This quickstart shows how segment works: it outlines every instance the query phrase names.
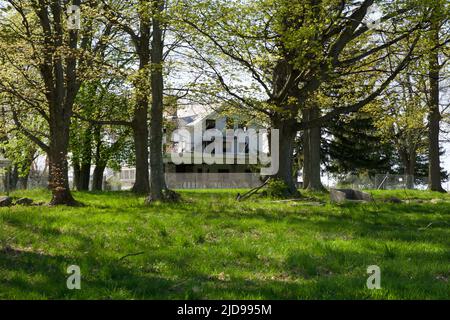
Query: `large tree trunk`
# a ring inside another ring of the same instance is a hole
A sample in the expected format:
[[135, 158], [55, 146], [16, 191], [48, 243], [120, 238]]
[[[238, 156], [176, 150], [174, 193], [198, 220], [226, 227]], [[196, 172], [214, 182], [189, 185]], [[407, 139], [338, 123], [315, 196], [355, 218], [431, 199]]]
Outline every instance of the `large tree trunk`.
[[[303, 186], [302, 184], [303, 189], [307, 189], [308, 188], [310, 182], [311, 168], [310, 162], [311, 164], [310, 153], [310, 130], [304, 130], [302, 138], [303, 146], [303, 165], [302, 174]], [[310, 111], [311, 110], [307, 109], [302, 110], [303, 118], [305, 121], [310, 119]]]
[[10, 173], [10, 190], [15, 190], [17, 189], [17, 185], [19, 180], [19, 170], [17, 165], [15, 166], [14, 166], [12, 171]]
[[147, 108], [140, 107], [140, 110], [136, 110], [135, 114], [136, 116], [135, 120], [133, 124], [133, 129], [135, 150], [136, 164], [136, 179], [132, 191], [138, 194], [147, 194], [149, 191], [149, 164], [148, 137]]
[[36, 151], [35, 149], [30, 147], [28, 151], [28, 153], [21, 165], [21, 170], [20, 175], [18, 180], [19, 188], [25, 191], [28, 187], [28, 182], [31, 169], [33, 162], [35, 158]]
[[409, 189], [414, 189], [414, 179], [416, 163], [416, 152], [415, 147], [411, 146], [408, 148], [402, 148], [399, 153], [400, 153], [400, 158], [402, 162], [404, 168], [404, 172], [406, 176], [406, 188]]
[[[274, 104], [282, 111], [275, 111], [271, 118], [272, 120], [272, 127], [279, 130], [279, 170], [275, 177], [284, 182], [287, 187], [288, 196], [298, 196], [299, 192], [296, 187], [293, 170], [294, 162], [294, 154], [295, 138], [297, 134], [297, 123], [298, 103], [292, 103], [287, 99], [282, 98], [270, 102]], [[288, 78], [292, 77], [296, 77], [292, 65], [286, 59], [281, 59], [277, 64], [274, 70], [273, 77], [274, 81], [274, 90], [275, 96], [279, 96], [285, 89], [285, 85]], [[290, 97], [298, 97], [298, 90], [295, 88], [288, 92]]]
[[151, 148], [150, 159], [151, 177], [149, 201], [166, 200], [164, 194], [167, 189], [165, 179], [163, 157], [163, 93], [164, 83], [162, 66], [163, 60], [163, 44], [162, 31], [159, 14], [164, 10], [164, 0], [156, 0], [157, 12], [154, 12], [153, 23], [152, 54], [151, 53], [152, 63], [151, 77], [152, 95], [151, 124], [150, 126]]
[[79, 163], [78, 160], [73, 160], [73, 166], [72, 164], [73, 170], [73, 188], [80, 190], [81, 188], [80, 182], [81, 168]]
[[94, 137], [96, 149], [95, 152], [95, 167], [93, 175], [92, 190], [95, 191], [103, 191], [103, 179], [104, 173], [108, 159], [102, 159], [102, 146], [103, 142], [101, 138], [101, 126], [96, 126], [94, 129]]
[[104, 173], [106, 166], [101, 166], [97, 165], [94, 170], [93, 176], [92, 189], [94, 191], [102, 191], [103, 189], [103, 183]]
[[[309, 141], [308, 145], [309, 149], [309, 179], [307, 189], [313, 191], [321, 191], [325, 190], [325, 189], [321, 182], [321, 127], [315, 127], [308, 130], [309, 132]], [[320, 115], [320, 111], [318, 107], [314, 106], [314, 107], [310, 109], [310, 120], [317, 119]]]
[[80, 180], [79, 187], [81, 187], [77, 190], [82, 191], [89, 191], [90, 179], [90, 173], [91, 165], [87, 163], [83, 163], [81, 167], [80, 174]]
[[[50, 5], [44, 1], [39, 1], [37, 7], [40, 24], [44, 30], [43, 57], [40, 67], [41, 76], [45, 86], [45, 94], [49, 109], [48, 117], [50, 132], [49, 137], [50, 143], [46, 149], [49, 160], [49, 186], [52, 192], [52, 198], [50, 205], [78, 205], [72, 196], [69, 185], [67, 156], [69, 144], [69, 133], [74, 101], [81, 84], [77, 74], [78, 68], [77, 54], [62, 53], [69, 47], [74, 53], [78, 48], [78, 30], [69, 30], [66, 35], [63, 25], [64, 10], [58, 1], [51, 1]], [[82, 0], [72, 0], [73, 5], [80, 5]]]
[[89, 189], [91, 168], [92, 154], [92, 128], [93, 127], [89, 126], [84, 133], [82, 144], [81, 160], [80, 177], [79, 184], [77, 187], [79, 191], [88, 191]]
[[279, 145], [279, 170], [277, 174], [276, 173], [276, 178], [284, 182], [288, 188], [289, 196], [298, 196], [299, 192], [296, 187], [295, 180], [295, 176], [293, 171], [294, 159], [294, 152], [295, 138], [297, 134], [296, 125], [296, 119], [275, 119], [272, 124], [275, 129], [279, 129], [279, 134], [280, 138]]
[[50, 203], [52, 205], [76, 205], [76, 202], [72, 196], [69, 185], [68, 170], [68, 163], [67, 158], [69, 139], [69, 125], [65, 124], [57, 125], [53, 124], [51, 129], [50, 138], [51, 136], [49, 155], [49, 184], [52, 191], [52, 199]]
[[148, 114], [150, 90], [149, 79], [149, 74], [151, 54], [150, 45], [151, 31], [148, 7], [143, 2], [142, 7], [142, 12], [140, 12], [140, 32], [139, 43], [135, 45], [139, 58], [139, 74], [134, 83], [136, 91], [136, 105], [134, 113], [134, 118], [132, 123], [134, 138], [136, 163], [135, 182], [132, 191], [138, 194], [147, 194], [150, 188], [149, 183], [149, 156], [148, 141], [149, 137], [148, 124]]
[[4, 177], [4, 184], [6, 188], [10, 191], [13, 191], [17, 189], [17, 185], [19, 178], [19, 174], [17, 165], [14, 165], [8, 169]]
[[[429, 112], [428, 121], [429, 119], [429, 189], [433, 191], [445, 192], [441, 184], [440, 152], [439, 140], [441, 115], [440, 110], [440, 81], [439, 79], [440, 75], [439, 52], [436, 48], [430, 55], [429, 70], [430, 91]], [[433, 31], [433, 44], [439, 45], [439, 21], [434, 21], [432, 29]]]
[[410, 156], [407, 167], [406, 168], [406, 176], [407, 174], [406, 181], [406, 185], [407, 189], [414, 189], [415, 182], [414, 179], [415, 175], [416, 159], [416, 155], [415, 151], [411, 151], [413, 152], [410, 152]]

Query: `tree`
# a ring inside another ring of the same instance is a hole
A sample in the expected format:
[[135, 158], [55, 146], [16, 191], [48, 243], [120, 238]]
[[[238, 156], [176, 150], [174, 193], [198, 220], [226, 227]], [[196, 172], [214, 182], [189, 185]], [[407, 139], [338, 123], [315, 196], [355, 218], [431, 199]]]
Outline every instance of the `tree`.
[[[299, 131], [322, 127], [339, 115], [355, 112], [377, 98], [406, 66], [412, 58], [418, 39], [417, 31], [423, 27], [422, 16], [417, 21], [411, 17], [412, 1], [402, 5], [396, 1], [390, 1], [386, 6], [386, 12], [381, 20], [392, 25], [385, 31], [369, 28], [367, 21], [369, 9], [376, 1], [368, 0], [359, 2], [349, 1], [289, 1], [279, 0], [223, 3], [211, 0], [188, 3], [192, 16], [181, 16], [187, 27], [187, 33], [192, 35], [188, 40], [199, 58], [204, 61], [212, 71], [211, 77], [221, 86], [228, 96], [243, 108], [259, 112], [269, 119], [272, 127], [280, 130], [280, 169], [277, 176], [287, 184], [292, 194], [297, 193], [293, 179], [293, 161], [294, 141]], [[346, 95], [348, 104], [341, 106], [332, 105], [314, 119], [308, 118], [301, 119], [302, 111], [308, 109], [321, 87], [330, 82], [343, 81], [360, 74], [361, 88], [356, 90], [354, 86], [341, 88], [341, 95]], [[379, 61], [394, 54], [388, 50], [393, 45], [407, 40], [410, 45], [407, 50], [394, 53], [401, 58], [392, 71], [377, 69]], [[409, 15], [411, 23], [406, 26], [396, 25], [396, 21]], [[248, 82], [233, 81], [237, 73]], [[225, 63], [231, 64], [235, 71], [230, 72]], [[316, 131], [314, 146], [318, 144]]]
[[[166, 197], [167, 191], [165, 180], [163, 160], [163, 142], [164, 84], [164, 70], [163, 65], [169, 51], [164, 54], [165, 44], [165, 33], [167, 29], [167, 2], [163, 0], [139, 0], [127, 5], [132, 10], [120, 10], [123, 6], [114, 6], [103, 1], [108, 19], [127, 34], [130, 38], [134, 46], [134, 50], [139, 60], [139, 66], [136, 74], [133, 78], [133, 84], [135, 89], [136, 103], [132, 125], [134, 131], [136, 156], [136, 181], [132, 191], [139, 193], [149, 193], [149, 200], [162, 200]], [[149, 99], [151, 95], [150, 140], [150, 169], [151, 173], [149, 186], [148, 144], [149, 132], [148, 127]], [[139, 31], [133, 28], [134, 19], [129, 18], [134, 16], [139, 22]], [[129, 15], [123, 13], [128, 11]]]
[[[322, 128], [318, 126], [303, 131], [303, 187], [311, 191], [322, 191], [325, 189], [321, 182], [321, 144]], [[303, 110], [303, 119], [306, 121], [319, 118], [320, 116], [320, 108], [317, 104], [317, 102], [313, 102], [311, 107]]]
[[72, 153], [72, 161], [74, 181], [74, 185], [78, 191], [88, 191], [89, 189], [92, 155], [92, 144], [93, 126], [91, 125], [83, 126], [81, 121], [74, 120], [72, 124], [71, 137], [71, 144], [70, 149]]
[[123, 163], [126, 159], [132, 146], [131, 141], [132, 136], [129, 131], [129, 128], [125, 127], [118, 131], [116, 127], [95, 126], [94, 133], [94, 141], [95, 145], [94, 154], [94, 162], [95, 166], [93, 174], [92, 191], [102, 191], [103, 187], [104, 172], [107, 166], [114, 169], [119, 170]]
[[94, 165], [92, 189], [98, 191], [102, 189], [103, 175], [109, 160], [116, 158], [117, 154], [122, 152], [125, 141], [128, 141], [131, 123], [126, 121], [121, 122], [116, 119], [127, 118], [130, 105], [128, 98], [128, 91], [123, 89], [125, 82], [113, 75], [108, 79], [97, 80], [84, 83], [78, 94], [74, 108], [75, 118], [72, 122], [71, 139], [71, 159], [74, 170], [74, 184], [78, 190], [89, 190], [89, 185], [91, 174], [91, 166]]
[[427, 129], [425, 121], [427, 112], [426, 97], [425, 99], [426, 90], [424, 80], [421, 69], [422, 62], [420, 58], [406, 68], [386, 91], [379, 103], [375, 103], [365, 108], [372, 116], [375, 126], [378, 130], [378, 135], [385, 145], [388, 143], [395, 147], [398, 158], [400, 162], [400, 172], [404, 173], [407, 177], [406, 183], [408, 188], [413, 188], [414, 184], [414, 178], [418, 176], [418, 165], [426, 149], [427, 140], [426, 135]]
[[429, 130], [428, 134], [429, 144], [429, 189], [433, 191], [446, 192], [441, 185], [440, 147], [439, 143], [440, 131], [440, 123], [442, 118], [440, 100], [440, 93], [441, 71], [444, 65], [440, 61], [442, 51], [441, 34], [444, 30], [444, 26], [448, 21], [448, 15], [450, 8], [447, 1], [435, 1], [431, 6], [431, 25], [429, 33], [429, 40], [430, 50], [428, 59], [429, 67], [429, 82], [430, 86], [429, 99], [429, 109], [428, 124]]
[[151, 153], [150, 157], [151, 169], [151, 186], [148, 201], [168, 200], [166, 196], [167, 187], [165, 181], [163, 157], [163, 114], [164, 110], [163, 103], [164, 78], [163, 77], [163, 51], [164, 47], [163, 32], [163, 15], [165, 8], [165, 0], [156, 0], [153, 2], [152, 15], [153, 28], [152, 49], [151, 60], [152, 64], [151, 75], [152, 100], [151, 119]]
[[[136, 179], [132, 190], [136, 193], [141, 194], [146, 194], [150, 191], [149, 178], [149, 137], [148, 120], [151, 90], [150, 80], [151, 58], [152, 22], [151, 24], [153, 0], [140, 0], [131, 2], [122, 3], [118, 1], [102, 1], [105, 15], [108, 20], [127, 35], [131, 41], [134, 55], [138, 58], [138, 68], [131, 78], [134, 87], [135, 101], [134, 111], [131, 126], [133, 130], [135, 150], [136, 170]], [[137, 26], [135, 21], [138, 21]]]
[[[7, 0], [8, 8], [7, 19], [2, 24], [2, 62], [6, 70], [20, 70], [17, 74], [29, 89], [23, 90], [24, 86], [17, 88], [17, 82], [11, 81], [11, 74], [6, 73], [0, 78], [1, 89], [35, 110], [47, 121], [49, 133], [46, 141], [35, 135], [20, 122], [19, 110], [11, 105], [11, 111], [17, 127], [30, 139], [47, 153], [49, 161], [49, 184], [53, 195], [50, 205], [76, 205], [77, 203], [72, 196], [69, 186], [67, 153], [68, 155], [70, 126], [75, 99], [84, 79], [95, 77], [95, 68], [106, 47], [106, 40], [111, 31], [110, 27], [92, 19], [89, 15], [85, 15], [86, 25], [80, 29], [76, 26], [69, 26], [66, 16], [67, 2], [58, 0], [21, 1]], [[30, 98], [29, 91], [33, 97], [43, 98], [40, 104]], [[81, 0], [72, 0], [69, 5], [80, 6]], [[100, 29], [99, 33], [91, 32]]]
[[332, 173], [341, 174], [355, 174], [353, 175], [367, 174], [371, 176], [381, 172], [390, 172], [393, 165], [393, 151], [392, 144], [389, 139], [384, 140], [380, 135], [378, 129], [374, 124], [372, 114], [361, 111], [355, 114], [338, 118], [333, 124], [328, 127], [327, 131], [329, 139], [326, 139], [325, 148], [327, 152], [327, 170]]
[[[14, 190], [18, 188], [23, 189], [27, 189], [28, 183], [28, 179], [32, 165], [38, 154], [35, 146], [29, 144], [29, 140], [20, 133], [12, 134], [12, 132], [0, 132], [0, 154], [1, 154], [11, 161], [10, 170], [5, 174], [9, 175], [8, 179], [4, 179], [9, 183], [8, 190]], [[1, 127], [6, 128], [3, 123]]]

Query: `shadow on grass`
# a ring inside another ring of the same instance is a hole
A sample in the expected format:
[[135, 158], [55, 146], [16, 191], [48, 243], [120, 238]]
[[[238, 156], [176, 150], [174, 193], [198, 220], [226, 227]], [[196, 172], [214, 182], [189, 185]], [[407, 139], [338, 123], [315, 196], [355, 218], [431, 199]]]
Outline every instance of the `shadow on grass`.
[[[80, 194], [80, 198], [89, 197], [89, 206], [73, 213], [68, 209], [48, 214], [35, 214], [30, 211], [16, 211], [2, 215], [2, 221], [16, 232], [24, 234], [19, 245], [0, 252], [0, 298], [17, 297], [60, 299], [247, 299], [342, 299], [365, 298], [448, 298], [448, 268], [449, 254], [440, 249], [447, 243], [448, 229], [436, 224], [423, 231], [417, 230], [431, 222], [447, 222], [447, 205], [349, 205], [312, 208], [278, 206], [271, 204], [259, 203], [255, 206], [226, 201], [230, 197], [219, 197], [226, 202], [210, 202], [209, 198], [179, 205], [165, 204], [148, 207], [140, 204], [140, 199], [126, 193], [118, 195], [114, 193], [114, 199], [110, 200], [108, 194]], [[312, 241], [301, 248], [301, 243], [285, 242], [281, 245], [270, 242], [269, 238], [243, 241], [239, 236], [247, 230], [253, 230], [258, 223], [266, 228], [257, 230], [260, 236], [266, 229], [278, 234], [277, 240], [292, 240], [286, 230], [308, 231], [312, 237], [295, 237], [295, 240]], [[379, 264], [382, 269], [382, 290], [376, 293], [365, 289], [366, 267], [370, 264]], [[66, 287], [66, 268], [71, 264], [80, 265], [82, 272], [82, 291], [69, 291]], [[146, 251], [143, 255], [120, 260], [129, 250]], [[416, 241], [422, 241], [432, 248], [427, 251], [411, 246]], [[27, 236], [30, 243], [46, 248], [55, 254], [25, 246]], [[216, 243], [208, 243], [207, 231], [222, 237]], [[231, 227], [232, 235], [220, 233], [226, 223]], [[139, 233], [125, 231], [129, 225], [141, 229]], [[271, 255], [266, 253], [273, 248], [279, 249], [280, 253]], [[104, 212], [91, 212], [92, 208], [104, 208]], [[58, 253], [59, 244], [65, 241], [66, 246]], [[91, 225], [99, 228], [89, 232], [85, 230]], [[205, 231], [200, 228], [205, 225], [212, 227]], [[151, 231], [157, 236], [145, 238]], [[110, 215], [103, 220], [101, 216], [106, 212]], [[143, 228], [151, 219], [152, 225]], [[336, 244], [333, 240], [343, 240]], [[123, 220], [115, 219], [121, 215]]]
[[[269, 273], [259, 265], [261, 257], [254, 251], [243, 249], [233, 251], [232, 255], [222, 252], [211, 260], [211, 256], [205, 255], [201, 249], [192, 251], [179, 247], [174, 250], [155, 250], [148, 248], [142, 257], [131, 258], [120, 261], [116, 256], [100, 255], [98, 251], [89, 249], [93, 244], [91, 239], [76, 233], [69, 234], [80, 241], [78, 248], [72, 255], [50, 254], [36, 252], [31, 249], [18, 249], [10, 248], [0, 250], [0, 271], [6, 276], [0, 284], [0, 297], [7, 298], [21, 297], [25, 291], [33, 298], [60, 299], [206, 299], [214, 298], [233, 299], [332, 299], [381, 298], [416, 297], [443, 299], [448, 298], [448, 284], [435, 278], [440, 274], [448, 278], [444, 267], [435, 266], [438, 261], [443, 263], [450, 260], [449, 252], [426, 252], [411, 248], [406, 252], [397, 252], [395, 247], [382, 250], [376, 248], [376, 239], [372, 251], [360, 251], [350, 248], [344, 249], [335, 247], [328, 243], [316, 243], [314, 250], [290, 250], [281, 264], [268, 257], [264, 257], [264, 263], [276, 268], [279, 272]], [[366, 275], [365, 268], [373, 264], [380, 265], [383, 271], [382, 280], [384, 290], [375, 294], [365, 288]], [[66, 287], [67, 275], [64, 270], [71, 264], [80, 265], [82, 272], [82, 291], [69, 291]], [[195, 267], [201, 260], [204, 265], [225, 270], [239, 263], [241, 273], [222, 276], [217, 274], [209, 274]], [[37, 231], [48, 234], [48, 230], [41, 229]], [[415, 265], [421, 265], [421, 270], [415, 270]]]
[[[10, 273], [7, 279], [3, 279], [1, 286], [4, 298], [10, 298], [25, 292], [34, 294], [34, 298], [57, 299], [147, 299], [175, 299], [243, 298], [282, 299], [295, 299], [303, 297], [332, 298], [328, 292], [321, 293], [321, 284], [326, 285], [320, 278], [318, 283], [306, 285], [294, 280], [279, 279], [253, 280], [237, 277], [233, 277], [223, 280], [196, 272], [186, 273], [177, 278], [171, 278], [150, 273], [138, 274], [135, 269], [113, 260], [100, 263], [89, 260], [75, 261], [63, 256], [53, 256], [21, 251], [2, 252], [0, 254], [0, 266], [4, 272]], [[71, 263], [80, 265], [82, 276], [82, 289], [71, 291], [67, 289], [66, 282], [68, 275], [64, 272]], [[183, 261], [178, 267], [183, 268], [187, 261]], [[346, 279], [343, 284], [358, 280]], [[347, 295], [351, 292], [346, 292], [348, 299], [355, 295]], [[305, 294], [305, 288], [308, 288], [309, 294]], [[349, 288], [355, 288], [353, 283]]]

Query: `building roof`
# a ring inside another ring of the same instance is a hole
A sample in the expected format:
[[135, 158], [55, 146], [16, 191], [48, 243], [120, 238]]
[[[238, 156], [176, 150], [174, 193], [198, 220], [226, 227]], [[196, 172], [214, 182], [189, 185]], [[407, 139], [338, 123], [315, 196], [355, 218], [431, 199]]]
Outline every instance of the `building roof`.
[[205, 119], [212, 116], [212, 115], [216, 114], [216, 110], [212, 107], [208, 106], [196, 105], [191, 105], [177, 109], [177, 117], [179, 126], [194, 126], [200, 123]]

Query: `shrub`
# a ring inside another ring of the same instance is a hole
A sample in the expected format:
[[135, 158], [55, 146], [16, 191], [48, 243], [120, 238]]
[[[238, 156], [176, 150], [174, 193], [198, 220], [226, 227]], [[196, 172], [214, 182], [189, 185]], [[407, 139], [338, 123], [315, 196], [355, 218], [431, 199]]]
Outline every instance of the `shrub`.
[[290, 196], [289, 188], [288, 187], [282, 180], [276, 179], [271, 179], [268, 183], [266, 189], [264, 193], [267, 197], [274, 198], [285, 198]]

